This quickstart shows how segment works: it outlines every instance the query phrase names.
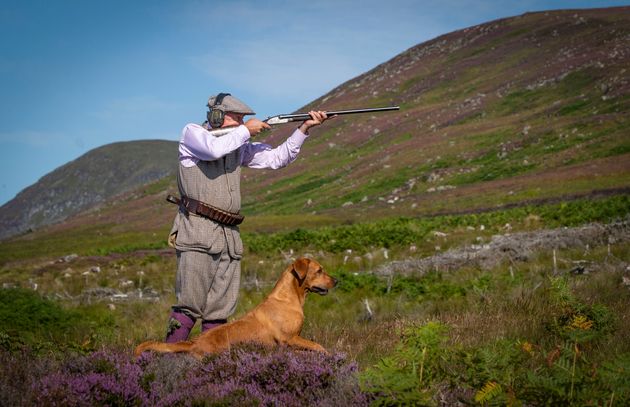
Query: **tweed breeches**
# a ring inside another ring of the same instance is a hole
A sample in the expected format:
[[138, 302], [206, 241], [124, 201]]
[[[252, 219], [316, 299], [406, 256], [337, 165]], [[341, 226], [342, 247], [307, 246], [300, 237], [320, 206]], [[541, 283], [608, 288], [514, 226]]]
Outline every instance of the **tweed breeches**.
[[241, 269], [240, 264], [240, 259], [233, 259], [225, 249], [222, 253], [212, 254], [196, 251], [177, 251], [177, 269], [175, 290], [177, 298], [177, 305], [173, 306], [174, 310], [182, 311], [194, 318], [201, 318], [205, 320], [213, 320], [226, 319], [235, 311], [239, 290]]

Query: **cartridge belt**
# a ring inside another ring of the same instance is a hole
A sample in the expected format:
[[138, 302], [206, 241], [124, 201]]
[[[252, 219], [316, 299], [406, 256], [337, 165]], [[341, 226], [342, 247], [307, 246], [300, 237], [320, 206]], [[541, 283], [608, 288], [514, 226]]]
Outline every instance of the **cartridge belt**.
[[232, 213], [215, 207], [206, 203], [190, 198], [186, 196], [182, 196], [181, 199], [169, 194], [166, 199], [168, 202], [176, 204], [183, 208], [189, 212], [212, 220], [225, 225], [232, 226], [238, 225], [242, 223], [244, 219], [243, 215]]

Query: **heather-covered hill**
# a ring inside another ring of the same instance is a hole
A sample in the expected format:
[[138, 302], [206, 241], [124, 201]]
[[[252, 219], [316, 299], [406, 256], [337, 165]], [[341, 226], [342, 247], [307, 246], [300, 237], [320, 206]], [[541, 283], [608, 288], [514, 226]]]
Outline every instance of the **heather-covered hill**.
[[[367, 212], [387, 216], [393, 213], [413, 215], [517, 203], [526, 200], [589, 193], [593, 190], [627, 187], [630, 167], [630, 99], [630, 7], [533, 13], [491, 22], [444, 35], [410, 49], [364, 74], [341, 85], [303, 109], [315, 107], [328, 109], [399, 104], [402, 108], [399, 113], [339, 118], [314, 132], [297, 164], [282, 172], [247, 172], [245, 211], [256, 213], [289, 213], [301, 211], [335, 214], [351, 212], [359, 218]], [[291, 129], [284, 129], [274, 139], [284, 136]]]

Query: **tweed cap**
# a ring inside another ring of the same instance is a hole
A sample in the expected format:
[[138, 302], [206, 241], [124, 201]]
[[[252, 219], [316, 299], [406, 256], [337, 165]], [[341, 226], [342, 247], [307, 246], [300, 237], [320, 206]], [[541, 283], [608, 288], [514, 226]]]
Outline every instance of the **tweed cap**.
[[229, 112], [240, 113], [246, 115], [255, 115], [255, 112], [247, 105], [243, 102], [232, 95], [228, 95], [223, 98], [222, 102], [218, 106], [214, 106], [214, 103], [218, 95], [214, 95], [209, 98], [208, 103], [208, 108], [216, 108], [225, 112]]

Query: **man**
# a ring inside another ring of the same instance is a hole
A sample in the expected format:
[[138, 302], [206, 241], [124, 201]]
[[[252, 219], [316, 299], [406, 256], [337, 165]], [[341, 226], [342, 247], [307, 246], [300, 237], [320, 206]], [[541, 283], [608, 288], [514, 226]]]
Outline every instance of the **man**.
[[[183, 129], [179, 147], [179, 161], [178, 184], [181, 200], [168, 241], [177, 249], [177, 264], [176, 287], [177, 304], [172, 307], [166, 342], [175, 342], [186, 340], [197, 319], [202, 319], [202, 332], [224, 323], [235, 310], [240, 281], [240, 263], [243, 251], [238, 225], [243, 219], [239, 213], [241, 204], [240, 187], [240, 177], [241, 167], [279, 169], [295, 160], [310, 128], [321, 124], [328, 118], [323, 111], [309, 111], [311, 118], [301, 124], [285, 142], [276, 148], [262, 143], [251, 142], [251, 138], [271, 126], [253, 117], [244, 122], [244, 116], [255, 114], [250, 107], [230, 94], [223, 93], [209, 98], [207, 120], [203, 125], [189, 124]], [[233, 127], [232, 131], [220, 137], [213, 136], [208, 130]]]

